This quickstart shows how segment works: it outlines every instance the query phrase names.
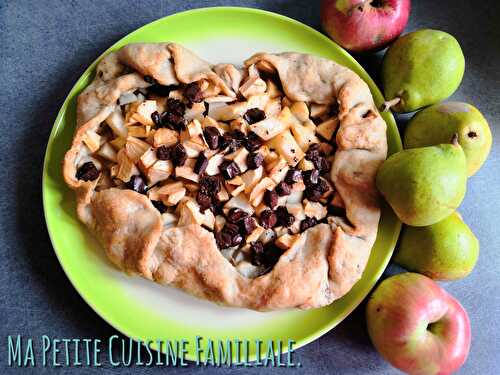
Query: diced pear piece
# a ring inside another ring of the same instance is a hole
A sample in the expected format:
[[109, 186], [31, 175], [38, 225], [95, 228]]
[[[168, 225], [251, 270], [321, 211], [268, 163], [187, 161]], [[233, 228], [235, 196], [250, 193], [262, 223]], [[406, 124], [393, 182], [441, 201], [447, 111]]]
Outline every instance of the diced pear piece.
[[125, 148], [127, 155], [132, 162], [137, 162], [142, 156], [150, 148], [149, 144], [137, 138], [130, 136], [128, 136], [126, 141]]
[[304, 219], [306, 215], [305, 215], [303, 206], [301, 202], [297, 203], [288, 203], [287, 202], [286, 207], [289, 213], [295, 217], [296, 221], [300, 221]]
[[109, 143], [104, 143], [100, 148], [97, 153], [100, 156], [104, 158], [113, 162], [117, 162], [117, 154], [115, 150]]
[[194, 200], [188, 200], [179, 206], [179, 216], [178, 225], [179, 227], [188, 225], [192, 224], [196, 224], [200, 225], [204, 223], [206, 217], [199, 211], [199, 206]]
[[214, 227], [215, 231], [220, 231], [225, 225], [226, 221], [225, 217], [221, 215], [217, 215], [215, 218], [215, 222]]
[[148, 185], [153, 185], [159, 182], [166, 180], [170, 177], [173, 172], [173, 166], [172, 161], [168, 160], [157, 160], [152, 166], [147, 169], [146, 176], [148, 181]]
[[118, 162], [118, 169], [116, 175], [116, 177], [124, 182], [128, 182], [133, 175], [139, 175], [139, 170], [127, 155], [126, 151], [127, 150], [123, 149], [118, 152], [117, 156]]
[[332, 118], [320, 124], [316, 127], [316, 132], [322, 136], [324, 138], [329, 141], [332, 139], [333, 135], [339, 124], [339, 122], [338, 118]]
[[219, 173], [219, 167], [222, 163], [224, 160], [224, 155], [222, 154], [214, 154], [209, 160], [207, 166], [206, 171], [205, 171], [207, 175], [211, 176], [215, 175]]
[[260, 167], [254, 170], [248, 170], [244, 173], [241, 176], [242, 179], [245, 185], [245, 194], [249, 194], [258, 182], [262, 179], [263, 173], [263, 168], [261, 165]]
[[312, 202], [306, 199], [303, 201], [304, 207], [304, 214], [309, 217], [313, 217], [317, 219], [318, 220], [320, 220], [327, 216], [327, 207], [318, 202]]
[[314, 131], [307, 127], [300, 124], [294, 124], [291, 126], [291, 130], [295, 139], [303, 151], [307, 151], [310, 145], [319, 142], [317, 138]]
[[189, 180], [194, 182], [198, 182], [199, 180], [199, 175], [193, 171], [194, 166], [196, 162], [196, 159], [187, 159], [184, 164], [184, 165], [176, 167], [175, 169], [175, 173], [176, 177], [181, 177]]
[[249, 129], [255, 133], [261, 138], [266, 141], [271, 139], [287, 129], [287, 125], [281, 121], [277, 118], [271, 117], [250, 125]]
[[206, 209], [203, 214], [204, 216], [204, 220], [202, 224], [204, 226], [212, 230], [214, 229], [215, 223], [215, 217], [213, 213], [210, 209]]
[[149, 168], [158, 160], [156, 156], [156, 152], [151, 147], [140, 157], [139, 162], [139, 166], [143, 172], [147, 170]]
[[259, 76], [253, 76], [248, 78], [244, 84], [240, 86], [239, 90], [240, 92], [243, 96], [244, 97], [248, 99], [251, 95], [260, 94], [265, 92], [267, 88], [266, 82], [262, 80]]
[[259, 94], [251, 95], [248, 99], [247, 103], [247, 107], [248, 109], [253, 108], [257, 108], [263, 110], [264, 110], [269, 101], [269, 97], [267, 93], [263, 93]]
[[87, 130], [83, 136], [82, 139], [83, 142], [93, 154], [95, 152], [100, 148], [101, 139], [101, 136], [96, 133], [95, 131], [91, 130]]
[[264, 109], [265, 113], [266, 113], [266, 117], [274, 117], [278, 116], [282, 109], [281, 105], [281, 101], [279, 98], [275, 98], [269, 100]]
[[299, 239], [299, 235], [295, 234], [291, 235], [287, 233], [277, 238], [275, 242], [275, 244], [279, 247], [284, 250], [287, 250], [293, 246], [295, 242]]
[[224, 205], [224, 210], [226, 214], [231, 208], [239, 208], [251, 215], [253, 214], [254, 210], [245, 194], [244, 193], [240, 193], [239, 195], [232, 198]]
[[257, 225], [253, 232], [248, 235], [245, 240], [246, 243], [254, 242], [257, 241], [264, 231], [265, 229], [259, 225]]
[[187, 130], [190, 137], [193, 137], [198, 136], [202, 134], [202, 127], [200, 122], [196, 119], [194, 119], [194, 120], [187, 124]]
[[276, 236], [275, 232], [271, 229], [265, 229], [264, 231], [259, 238], [259, 242], [260, 241], [264, 244], [266, 244], [272, 241], [276, 238]]
[[241, 172], [245, 172], [248, 168], [246, 161], [249, 154], [248, 150], [246, 148], [242, 147], [240, 148], [234, 152], [225, 156], [225, 159], [229, 160], [233, 160], [238, 166]]
[[168, 206], [174, 206], [181, 201], [181, 200], [186, 194], [186, 189], [183, 187], [178, 190], [174, 192], [173, 192], [166, 197], [166, 200], [164, 197], [162, 200], [163, 203]]
[[169, 227], [174, 227], [177, 223], [177, 221], [178, 219], [176, 215], [172, 213], [164, 213], [161, 215], [164, 227], [171, 228]]
[[119, 137], [126, 138], [128, 134], [128, 132], [122, 112], [119, 106], [116, 106], [112, 113], [107, 117], [105, 121], [112, 130], [114, 134], [115, 134]]
[[276, 136], [267, 143], [269, 147], [275, 149], [280, 155], [286, 159], [289, 165], [294, 166], [298, 164], [304, 157], [304, 153], [289, 130], [287, 130], [282, 132]]
[[140, 103], [136, 110], [135, 114], [132, 115], [132, 119], [144, 125], [148, 125], [150, 126], [154, 125], [153, 121], [151, 117], [153, 112], [157, 111], [156, 100], [147, 100], [141, 103]]
[[267, 88], [267, 92], [270, 98], [273, 98], [280, 97], [282, 94], [278, 87], [276, 85], [272, 80], [267, 80], [266, 82]]
[[236, 102], [238, 103], [231, 104], [219, 103], [215, 103], [209, 104], [208, 116], [212, 118], [217, 121], [227, 121], [235, 119], [243, 116], [247, 109], [247, 102]]
[[250, 203], [253, 207], [257, 207], [262, 201], [265, 191], [266, 190], [272, 190], [276, 185], [276, 184], [272, 179], [268, 177], [264, 177], [254, 188], [251, 192], [249, 198]]
[[153, 137], [153, 143], [154, 147], [159, 147], [163, 145], [167, 146], [168, 147], [176, 144], [179, 140], [179, 136], [177, 132], [173, 130], [166, 128], [161, 128], [156, 130]]
[[320, 117], [324, 115], [328, 112], [329, 106], [324, 104], [320, 104], [312, 103], [310, 107], [310, 116], [311, 118], [315, 118]]
[[306, 103], [301, 101], [299, 102], [295, 102], [290, 108], [291, 112], [293, 113], [296, 118], [302, 122], [304, 122], [309, 119], [309, 109], [306, 104]]
[[304, 158], [299, 162], [298, 167], [298, 168], [304, 171], [306, 171], [311, 170], [315, 168], [313, 162]]

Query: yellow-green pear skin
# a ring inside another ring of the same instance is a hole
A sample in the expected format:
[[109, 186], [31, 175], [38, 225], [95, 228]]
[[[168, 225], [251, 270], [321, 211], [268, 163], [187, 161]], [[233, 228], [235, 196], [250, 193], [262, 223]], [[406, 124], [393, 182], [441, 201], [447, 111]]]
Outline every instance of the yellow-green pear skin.
[[455, 138], [454, 143], [404, 150], [390, 156], [379, 169], [376, 178], [376, 184], [378, 189], [403, 223], [413, 226], [425, 226], [434, 224], [448, 216], [459, 206], [463, 199], [466, 191], [467, 174], [465, 154]]
[[455, 280], [463, 278], [470, 274], [476, 264], [479, 254], [479, 241], [467, 225], [456, 212], [435, 224], [424, 227], [405, 227], [402, 232], [399, 249], [394, 259], [396, 263], [409, 270], [418, 272], [436, 280]]
[[461, 48], [457, 40], [451, 35], [445, 32], [431, 29], [425, 29], [409, 33], [397, 39], [387, 51], [383, 58], [381, 74], [382, 85], [385, 97], [388, 101], [398, 97], [402, 100], [396, 105], [391, 108], [395, 111], [401, 113], [410, 112], [437, 103], [451, 96], [459, 86], [463, 78], [465, 67], [465, 59]]
[[434, 145], [447, 142], [454, 134], [458, 134], [458, 140], [465, 153], [467, 162], [468, 176], [474, 175], [480, 168], [487, 158], [492, 146], [492, 135], [487, 121], [478, 109], [469, 104], [460, 102], [444, 102], [429, 107], [417, 113], [410, 121], [404, 135], [404, 144], [405, 148], [414, 148]]

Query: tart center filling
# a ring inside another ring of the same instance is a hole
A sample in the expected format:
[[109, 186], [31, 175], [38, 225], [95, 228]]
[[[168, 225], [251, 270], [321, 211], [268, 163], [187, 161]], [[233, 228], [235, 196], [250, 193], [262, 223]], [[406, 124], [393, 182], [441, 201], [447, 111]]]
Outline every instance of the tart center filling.
[[301, 232], [327, 220], [329, 216], [345, 216], [344, 205], [330, 178], [330, 171], [336, 147], [335, 137], [339, 122], [336, 107], [305, 102], [294, 102], [283, 93], [277, 74], [252, 65], [246, 69], [237, 69], [231, 65], [231, 71], [240, 73], [236, 99], [222, 94], [219, 88], [204, 79], [189, 84], [162, 86], [149, 76], [143, 77], [150, 87], [121, 94], [115, 110], [101, 125], [98, 131], [88, 130], [83, 139], [84, 146], [75, 177], [84, 181], [97, 181], [96, 191], [110, 188], [129, 189], [146, 195], [161, 214], [165, 227], [198, 224], [213, 232], [218, 246], [224, 256], [244, 275], [254, 277], [269, 271], [282, 254], [298, 240]]

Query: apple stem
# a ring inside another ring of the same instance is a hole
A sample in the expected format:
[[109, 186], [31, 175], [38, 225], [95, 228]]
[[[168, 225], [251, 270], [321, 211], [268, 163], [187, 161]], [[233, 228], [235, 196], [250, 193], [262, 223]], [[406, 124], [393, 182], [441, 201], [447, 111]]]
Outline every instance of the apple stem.
[[383, 103], [382, 112], [386, 112], [391, 108], [400, 103], [401, 99], [400, 97], [396, 97], [396, 98], [390, 100]]

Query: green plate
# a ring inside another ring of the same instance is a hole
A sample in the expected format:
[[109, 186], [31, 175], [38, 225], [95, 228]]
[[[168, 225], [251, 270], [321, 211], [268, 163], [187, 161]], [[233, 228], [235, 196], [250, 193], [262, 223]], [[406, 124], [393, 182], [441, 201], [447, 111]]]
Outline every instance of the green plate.
[[[377, 240], [362, 278], [345, 297], [326, 307], [309, 311], [294, 310], [266, 313], [223, 307], [199, 300], [173, 288], [163, 287], [137, 277], [130, 277], [115, 269], [105, 257], [98, 244], [76, 217], [74, 193], [65, 186], [61, 173], [61, 161], [70, 144], [75, 126], [76, 97], [92, 80], [96, 61], [83, 74], [65, 100], [53, 126], [46, 152], [43, 175], [43, 199], [46, 222], [55, 252], [70, 281], [88, 304], [106, 321], [127, 336], [145, 341], [160, 339], [185, 339], [189, 341], [187, 359], [194, 359], [195, 335], [216, 340], [239, 339], [282, 340], [286, 351], [288, 339], [295, 340], [297, 349], [326, 333], [344, 319], [365, 297], [384, 271], [392, 254], [400, 229], [400, 224], [390, 209], [383, 209]], [[292, 50], [324, 56], [350, 68], [362, 77], [369, 85], [378, 106], [383, 102], [382, 94], [362, 67], [346, 52], [325, 36], [304, 24], [277, 14], [249, 8], [207, 8], [188, 11], [157, 20], [133, 32], [116, 43], [107, 52], [132, 42], [149, 42], [172, 41], [181, 43], [192, 49], [205, 59], [214, 63], [227, 62], [241, 64], [243, 60], [258, 51], [280, 52]], [[388, 129], [389, 152], [393, 153], [401, 149], [401, 142], [394, 119], [390, 113], [383, 113]], [[255, 358], [256, 349], [251, 345], [250, 358]]]

